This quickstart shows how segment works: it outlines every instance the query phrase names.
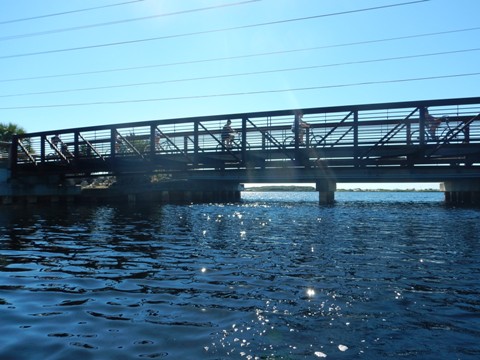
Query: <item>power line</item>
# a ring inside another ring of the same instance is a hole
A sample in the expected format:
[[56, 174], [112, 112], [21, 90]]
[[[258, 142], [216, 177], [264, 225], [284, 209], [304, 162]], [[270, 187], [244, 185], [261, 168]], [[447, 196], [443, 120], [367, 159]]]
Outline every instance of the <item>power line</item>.
[[269, 22], [216, 29], [170, 35], [156, 37], [122, 41], [109, 43], [91, 45], [68, 48], [50, 50], [35, 52], [16, 54], [0, 56], [0, 59], [14, 58], [48, 54], [83, 50], [131, 44], [169, 39], [175, 38], [209, 34], [228, 31], [281, 24], [316, 19], [326, 17], [342, 15], [361, 12], [377, 10], [425, 2], [430, 0], [417, 0], [413, 1], [360, 9], [310, 16], [305, 17], [281, 20]]
[[130, 22], [148, 20], [156, 18], [163, 17], [178, 15], [197, 12], [233, 6], [241, 5], [249, 3], [261, 1], [262, 0], [247, 0], [240, 2], [223, 4], [207, 7], [174, 12], [168, 13], [128, 19], [93, 24], [73, 27], [67, 28], [56, 29], [38, 32], [22, 34], [0, 37], [0, 41], [12, 40], [17, 39], [38, 36], [46, 35], [71, 31], [81, 30], [98, 27], [116, 25]]
[[480, 51], [480, 48], [474, 48], [472, 49], [467, 49], [430, 53], [392, 57], [376, 59], [352, 61], [300, 67], [287, 68], [259, 71], [258, 71], [208, 76], [189, 78], [145, 82], [103, 86], [80, 88], [65, 89], [37, 92], [10, 94], [0, 95], [0, 98], [39, 95], [43, 95], [59, 93], [76, 92], [98, 90], [104, 90], [118, 88], [144, 86], [183, 82], [206, 80], [245, 76], [268, 74], [284, 72], [307, 70], [322, 68], [343, 66], [350, 65], [374, 63], [399, 60], [403, 60], [426, 57], [472, 52], [476, 51]]
[[94, 7], [79, 9], [61, 12], [35, 16], [33, 17], [22, 18], [10, 20], [0, 21], [0, 25], [8, 24], [11, 23], [27, 21], [40, 19], [45, 18], [58, 16], [70, 14], [74, 13], [83, 12], [101, 9], [105, 8], [118, 6], [130, 4], [145, 1], [143, 0], [133, 0], [119, 3]]
[[475, 31], [480, 30], [480, 27], [474, 27], [472, 28], [459, 29], [437, 32], [411, 35], [389, 38], [377, 39], [346, 43], [320, 46], [287, 50], [258, 53], [234, 56], [211, 58], [186, 61], [130, 67], [119, 68], [99, 70], [83, 72], [47, 75], [30, 77], [4, 79], [0, 79], [0, 83], [5, 82], [10, 82], [47, 79], [55, 78], [97, 74], [113, 72], [118, 72], [163, 67], [167, 67], [183, 65], [188, 65], [198, 63], [204, 63], [240, 59], [283, 54], [319, 50], [332, 48], [353, 46], [410, 39], [424, 37], [443, 35], [462, 32]]
[[410, 82], [455, 78], [464, 77], [476, 76], [480, 75], [480, 71], [473, 73], [469, 73], [445, 75], [424, 77], [397, 79], [351, 83], [316, 86], [285, 89], [278, 89], [253, 91], [230, 93], [186, 96], [143, 99], [89, 102], [81, 103], [56, 104], [44, 105], [15, 106], [9, 107], [0, 107], [0, 110], [38, 109], [45, 108], [77, 107], [82, 106], [105, 105], [110, 105], [134, 103], [156, 102], [180, 100], [186, 100], [212, 98], [255, 95], [300, 91], [308, 91], [325, 89], [351, 87], [386, 84]]

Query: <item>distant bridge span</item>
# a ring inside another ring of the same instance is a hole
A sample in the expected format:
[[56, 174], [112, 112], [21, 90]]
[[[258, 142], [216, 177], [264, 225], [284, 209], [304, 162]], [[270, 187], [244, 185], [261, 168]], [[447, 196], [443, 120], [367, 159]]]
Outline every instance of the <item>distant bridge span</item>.
[[[11, 147], [10, 160], [11, 178], [18, 182], [57, 176], [61, 179], [78, 178], [86, 179], [98, 176], [132, 177], [149, 174], [184, 184], [216, 184], [304, 182], [315, 183], [325, 202], [332, 201], [336, 183], [381, 182], [443, 182], [453, 190], [446, 189], [446, 193], [466, 192], [475, 203], [480, 189], [480, 97], [300, 109], [158, 120], [30, 133], [14, 137]], [[222, 127], [229, 118], [238, 134], [231, 148], [225, 147], [221, 138]], [[308, 124], [303, 145], [299, 139], [300, 127], [293, 125], [295, 116], [301, 113]], [[434, 119], [438, 127], [432, 128]], [[62, 139], [56, 142], [55, 135]]]

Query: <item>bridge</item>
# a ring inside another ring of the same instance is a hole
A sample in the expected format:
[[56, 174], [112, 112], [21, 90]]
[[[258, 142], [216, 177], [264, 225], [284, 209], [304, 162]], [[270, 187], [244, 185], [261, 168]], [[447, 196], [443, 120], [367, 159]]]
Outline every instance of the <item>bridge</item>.
[[[440, 182], [444, 184], [446, 200], [455, 203], [480, 203], [480, 97], [313, 108], [156, 120], [31, 133], [15, 136], [10, 147], [9, 165], [11, 182], [18, 192], [34, 197], [49, 193], [45, 190], [31, 190], [37, 186], [65, 191], [67, 184], [90, 183], [96, 178], [115, 177], [123, 192], [128, 192], [131, 200], [142, 192], [131, 188], [153, 189], [166, 201], [174, 195], [187, 200], [204, 201], [215, 199], [235, 200], [239, 198], [240, 183], [315, 183], [321, 204], [332, 202], [337, 183], [385, 182]], [[222, 142], [222, 128], [228, 119], [238, 134], [230, 147]], [[308, 125], [302, 143], [298, 136], [302, 130], [293, 120], [301, 114]], [[140, 186], [138, 179], [151, 179]], [[437, 128], [433, 129], [432, 116], [436, 121]], [[8, 195], [15, 198], [15, 191]]]

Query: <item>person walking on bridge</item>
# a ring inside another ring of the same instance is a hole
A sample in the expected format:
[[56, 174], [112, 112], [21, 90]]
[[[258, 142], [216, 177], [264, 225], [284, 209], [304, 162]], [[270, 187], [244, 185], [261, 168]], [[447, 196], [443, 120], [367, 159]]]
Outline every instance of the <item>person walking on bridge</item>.
[[294, 117], [294, 122], [291, 129], [296, 135], [297, 136], [299, 145], [305, 145], [304, 141], [304, 137], [306, 130], [307, 127], [308, 129], [311, 125], [304, 121], [303, 120], [303, 115], [300, 111], [296, 111]]

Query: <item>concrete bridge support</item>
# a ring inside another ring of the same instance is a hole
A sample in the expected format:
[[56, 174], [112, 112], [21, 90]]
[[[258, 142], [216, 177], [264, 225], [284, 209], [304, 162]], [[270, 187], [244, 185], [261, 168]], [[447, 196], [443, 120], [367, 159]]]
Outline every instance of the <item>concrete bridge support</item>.
[[25, 177], [11, 182], [9, 170], [0, 166], [0, 205], [5, 205], [21, 203], [26, 204], [71, 202], [76, 201], [89, 203], [118, 202], [131, 204], [142, 203], [176, 203], [180, 204], [201, 203], [218, 203], [237, 202], [241, 200], [241, 192], [244, 186], [238, 182], [224, 181], [168, 181], [156, 183], [146, 183], [143, 178], [128, 177], [122, 178], [113, 186], [84, 186], [76, 185], [76, 181], [69, 179], [65, 180], [60, 176], [48, 176], [42, 175]]
[[441, 189], [444, 193], [445, 197], [445, 202], [452, 205], [475, 206], [480, 206], [480, 179], [475, 179], [473, 180], [467, 180], [447, 181], [441, 184]]
[[10, 179], [9, 175], [5, 176], [3, 169], [0, 172], [0, 204], [7, 205], [20, 203], [25, 204], [50, 203], [67, 202], [72, 202], [80, 193], [80, 188], [76, 186], [74, 181], [64, 180], [59, 176], [32, 176], [19, 179]]
[[320, 205], [324, 205], [333, 204], [334, 202], [334, 196], [336, 189], [336, 183], [331, 181], [319, 181], [321, 182], [316, 182], [316, 189], [319, 193], [319, 203]]

